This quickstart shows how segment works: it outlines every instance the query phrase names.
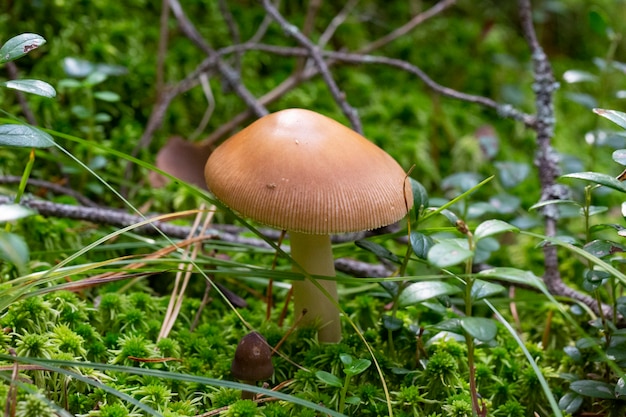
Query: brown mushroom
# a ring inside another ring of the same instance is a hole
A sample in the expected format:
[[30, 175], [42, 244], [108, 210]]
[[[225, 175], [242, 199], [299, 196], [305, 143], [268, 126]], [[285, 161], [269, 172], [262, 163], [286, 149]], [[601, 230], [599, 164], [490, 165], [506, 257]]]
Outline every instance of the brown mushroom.
[[[377, 146], [349, 128], [323, 115], [304, 109], [288, 109], [262, 117], [224, 142], [210, 156], [205, 167], [205, 177], [208, 186], [215, 196], [232, 209], [257, 221], [289, 232], [292, 257], [295, 271], [302, 269], [311, 275], [335, 277], [335, 273], [330, 234], [369, 230], [393, 223], [405, 216], [413, 202], [411, 188], [406, 174], [394, 159]], [[319, 324], [318, 340], [322, 342], [337, 343], [341, 337], [339, 311], [337, 307], [337, 289], [335, 280], [318, 280], [330, 297], [325, 296], [309, 279], [293, 282], [295, 308], [298, 313], [307, 310], [304, 322]]]
[[[240, 341], [236, 349], [234, 358], [231, 367], [231, 372], [234, 377], [249, 385], [256, 385], [257, 382], [265, 380], [271, 377], [274, 372], [274, 370], [271, 358], [272, 354], [270, 347], [264, 337], [257, 332], [251, 332], [243, 337]], [[253, 399], [255, 394], [248, 391], [242, 391], [242, 399]]]

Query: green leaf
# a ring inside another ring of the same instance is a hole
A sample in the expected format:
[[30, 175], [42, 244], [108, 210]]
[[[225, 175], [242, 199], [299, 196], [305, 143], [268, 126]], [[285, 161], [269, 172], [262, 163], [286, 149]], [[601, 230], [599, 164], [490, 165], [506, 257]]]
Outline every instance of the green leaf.
[[353, 405], [355, 406], [360, 404], [361, 402], [361, 398], [357, 396], [350, 396], [345, 399], [345, 403], [348, 404]]
[[106, 74], [105, 73], [96, 71], [89, 74], [85, 80], [84, 79], [83, 84], [87, 87], [92, 87], [99, 84], [103, 82], [108, 78]]
[[471, 172], [459, 172], [451, 175], [447, 177], [442, 180], [441, 186], [444, 190], [453, 189], [458, 189], [464, 192], [468, 191], [473, 188], [477, 186], [481, 181], [481, 177], [479, 174]]
[[476, 275], [482, 278], [497, 278], [508, 282], [520, 284], [530, 285], [540, 289], [545, 289], [545, 286], [542, 280], [531, 272], [509, 267], [498, 267], [481, 271]]
[[420, 207], [427, 208], [429, 204], [429, 199], [428, 194], [426, 190], [421, 183], [410, 177], [410, 182], [411, 184], [414, 202], [414, 206], [417, 211], [419, 211]]
[[520, 230], [516, 227], [503, 221], [495, 219], [491, 219], [493, 220], [488, 220], [478, 225], [474, 232], [474, 236], [477, 240], [480, 239], [498, 234], [512, 231], [516, 232]]
[[607, 22], [607, 16], [603, 13], [601, 13], [597, 10], [591, 10], [588, 15], [588, 19], [589, 25], [593, 32], [599, 35], [606, 37], [609, 32], [610, 32], [610, 28]]
[[589, 72], [581, 70], [577, 70], [568, 70], [563, 73], [563, 77], [564, 81], [570, 84], [584, 82], [593, 82], [597, 81], [597, 76]]
[[357, 240], [355, 243], [357, 246], [370, 252], [381, 258], [386, 259], [398, 264], [402, 262], [400, 258], [386, 248], [379, 244], [368, 240]]
[[505, 288], [501, 285], [494, 283], [476, 279], [473, 284], [471, 291], [471, 296], [474, 301], [490, 297], [505, 291]]
[[35, 214], [33, 210], [19, 204], [5, 204], [0, 206], [0, 223], [5, 222], [17, 220]]
[[411, 232], [410, 237], [410, 241], [412, 249], [416, 256], [421, 259], [427, 259], [427, 255], [429, 251], [435, 244], [434, 240], [429, 236], [419, 232]]
[[626, 149], [619, 149], [614, 151], [612, 155], [612, 159], [619, 164], [623, 166], [626, 166]]
[[351, 355], [344, 353], [343, 353], [339, 355], [342, 363], [347, 366], [351, 365], [353, 361], [353, 357]]
[[116, 102], [120, 101], [120, 97], [117, 93], [109, 91], [100, 91], [94, 93], [94, 97], [97, 99], [108, 102]]
[[626, 397], [626, 384], [623, 378], [619, 378], [616, 384], [615, 389], [615, 393], [618, 398], [623, 399]]
[[49, 84], [43, 81], [38, 80], [24, 79], [16, 80], [8, 81], [0, 83], [0, 85], [5, 87], [11, 89], [22, 91], [28, 93], [50, 98], [56, 97], [56, 92], [54, 88]]
[[334, 375], [328, 372], [324, 371], [317, 371], [315, 375], [321, 381], [328, 385], [340, 388], [343, 387], [343, 383], [341, 379]]
[[16, 266], [20, 273], [24, 273], [27, 269], [27, 264], [29, 260], [29, 250], [25, 241], [18, 235], [11, 233], [0, 231], [0, 259], [12, 264]]
[[505, 162], [495, 162], [494, 164], [498, 171], [498, 177], [503, 186], [507, 189], [517, 185], [527, 178], [530, 173], [530, 164], [507, 161]]
[[559, 178], [570, 178], [579, 179], [608, 187], [626, 193], [626, 186], [621, 182], [614, 177], [609, 175], [595, 172], [578, 172], [564, 175]]
[[395, 331], [400, 329], [403, 327], [404, 323], [402, 319], [388, 315], [383, 315], [382, 317], [383, 327], [388, 330]]
[[595, 398], [615, 400], [616, 398], [614, 390], [614, 386], [604, 382], [592, 380], [578, 380], [580, 381], [575, 381], [570, 384], [570, 389], [576, 393], [585, 396]]
[[460, 320], [461, 326], [469, 335], [478, 340], [485, 342], [493, 340], [497, 333], [497, 327], [495, 321], [491, 319], [479, 317], [462, 317]]
[[593, 112], [617, 124], [622, 128], [626, 129], [626, 113], [614, 110], [595, 108]]
[[558, 405], [561, 410], [569, 414], [573, 414], [578, 411], [583, 402], [583, 397], [573, 392], [567, 392], [564, 396], [560, 398]]
[[438, 330], [459, 334], [459, 335], [463, 333], [462, 327], [460, 323], [460, 319], [456, 318], [445, 320], [431, 326]]
[[489, 203], [492, 207], [492, 211], [502, 214], [512, 214], [516, 212], [519, 208], [521, 204], [521, 198], [506, 193], [502, 193], [489, 198]]
[[441, 281], [419, 281], [411, 284], [405, 288], [398, 298], [398, 304], [402, 307], [417, 304], [430, 299], [443, 296], [459, 293], [461, 289], [451, 284]]
[[460, 263], [472, 257], [474, 252], [462, 247], [457, 243], [453, 241], [443, 241], [445, 242], [438, 243], [433, 246], [428, 253], [427, 258], [431, 264], [440, 268], [446, 268]]
[[350, 365], [344, 368], [346, 375], [352, 376], [360, 374], [366, 370], [371, 365], [371, 361], [367, 359], [358, 359], [353, 361]]
[[41, 35], [30, 33], [24, 33], [8, 40], [0, 49], [0, 64], [8, 62], [19, 58], [46, 43], [46, 41]]
[[601, 258], [620, 252], [626, 252], [626, 247], [618, 243], [607, 240], [595, 240], [584, 245], [583, 249], [594, 256]]
[[44, 148], [54, 146], [54, 139], [48, 134], [34, 127], [28, 125], [14, 124], [6, 124], [4, 125], [0, 125], [0, 146], [7, 146], [35, 148]]
[[531, 211], [541, 208], [548, 205], [557, 204], [569, 204], [581, 207], [581, 206], [577, 201], [571, 200], [545, 200], [547, 201], [542, 201], [531, 206], [528, 210]]

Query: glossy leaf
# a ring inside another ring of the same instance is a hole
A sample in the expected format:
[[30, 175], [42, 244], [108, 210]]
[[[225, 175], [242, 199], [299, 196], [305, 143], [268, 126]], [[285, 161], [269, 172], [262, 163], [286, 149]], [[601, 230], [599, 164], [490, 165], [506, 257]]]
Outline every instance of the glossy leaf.
[[504, 162], [495, 162], [494, 164], [498, 171], [498, 179], [506, 189], [511, 188], [519, 184], [529, 176], [531, 170], [529, 164], [509, 161]]
[[[371, 361], [366, 359], [353, 359], [351, 355], [345, 354], [341, 354], [340, 358], [344, 364], [344, 371], [347, 375], [352, 376], [357, 375], [363, 372], [371, 365]], [[348, 359], [347, 363], [344, 359]]]
[[19, 80], [13, 80], [0, 83], [0, 85], [5, 87], [11, 89], [22, 91], [28, 93], [50, 98], [55, 97], [56, 93], [55, 89], [49, 84], [43, 81], [38, 80], [26, 79]]
[[317, 371], [315, 375], [319, 380], [328, 385], [341, 388], [343, 384], [342, 380], [336, 376], [328, 372], [324, 371]]
[[25, 241], [18, 235], [11, 233], [0, 231], [0, 259], [16, 266], [20, 272], [25, 272], [27, 268], [27, 264], [29, 260], [29, 250]]
[[402, 328], [404, 323], [402, 319], [388, 315], [383, 315], [382, 317], [383, 327], [388, 330], [393, 331], [394, 331], [398, 330]]
[[606, 118], [611, 121], [623, 128], [626, 129], [626, 113], [620, 111], [604, 109], [596, 108], [593, 109], [594, 113]]
[[571, 390], [581, 395], [594, 398], [609, 399], [613, 400], [616, 399], [614, 390], [614, 386], [604, 382], [593, 380], [578, 380], [580, 381], [575, 381], [570, 384], [570, 390]]
[[41, 35], [30, 33], [24, 33], [8, 40], [0, 49], [0, 64], [14, 60], [23, 56], [35, 49], [36, 49], [47, 42]]
[[619, 149], [614, 151], [612, 155], [612, 159], [619, 164], [623, 166], [626, 166], [626, 149]]
[[357, 240], [355, 243], [357, 246], [370, 252], [374, 254], [378, 257], [389, 260], [395, 263], [401, 263], [401, 260], [398, 256], [391, 252], [383, 246], [377, 243], [367, 240]]
[[460, 319], [456, 318], [445, 320], [434, 325], [433, 327], [438, 330], [459, 334], [459, 335], [463, 333], [463, 329], [460, 322]]
[[578, 172], [564, 175], [560, 178], [571, 178], [578, 179], [594, 183], [595, 184], [602, 185], [626, 193], [626, 186], [621, 182], [614, 177], [609, 175], [595, 172]]
[[4, 204], [0, 206], [0, 223], [5, 222], [17, 220], [35, 214], [33, 210], [19, 204]]
[[405, 288], [398, 298], [398, 302], [401, 307], [417, 304], [433, 298], [459, 293], [462, 290], [458, 287], [443, 281], [419, 281], [411, 284]]
[[474, 237], [477, 239], [481, 239], [490, 236], [507, 232], [517, 232], [520, 230], [518, 228], [510, 224], [500, 220], [492, 219], [493, 220], [488, 220], [478, 225], [474, 233]]
[[528, 210], [531, 211], [536, 210], [549, 205], [567, 204], [576, 206], [581, 207], [581, 206], [577, 201], [571, 200], [547, 200], [535, 204], [531, 206]]
[[0, 125], [0, 146], [6, 146], [36, 148], [44, 148], [54, 146], [54, 139], [48, 134], [34, 127], [28, 125], [14, 124], [6, 124], [4, 125]]
[[540, 289], [545, 288], [545, 286], [542, 280], [531, 272], [509, 267], [498, 267], [481, 271], [476, 275], [481, 278], [496, 278], [507, 282], [530, 285]]
[[572, 392], [568, 392], [560, 399], [558, 404], [560, 409], [565, 412], [569, 414], [573, 414], [578, 411], [583, 402], [583, 397], [582, 397], [576, 393]]
[[477, 301], [481, 299], [488, 298], [497, 294], [499, 294], [505, 291], [505, 287], [501, 285], [481, 280], [475, 280], [472, 287], [471, 292], [471, 296], [474, 301]]
[[410, 181], [412, 189], [414, 203], [414, 208], [416, 212], [416, 216], [418, 216], [421, 208], [427, 208], [429, 205], [429, 199], [428, 194], [426, 190], [422, 184], [410, 177]]
[[475, 173], [469, 172], [459, 172], [444, 178], [441, 185], [443, 189], [457, 189], [463, 192], [467, 191], [479, 184], [481, 180], [481, 176]]
[[411, 232], [410, 237], [410, 241], [412, 249], [416, 256], [421, 259], [427, 259], [427, 255], [429, 251], [435, 244], [434, 240], [429, 236], [419, 232]]
[[585, 93], [573, 92], [564, 92], [564, 96], [570, 100], [585, 107], [585, 108], [590, 109], [597, 107], [598, 103], [597, 99], [593, 95]]
[[441, 214], [448, 219], [448, 220], [453, 226], [457, 226], [456, 225], [459, 220], [458, 216], [453, 212], [447, 209], [443, 209], [445, 210], [441, 210], [440, 214]]
[[622, 399], [626, 398], [626, 384], [624, 380], [624, 378], [619, 378], [616, 384], [615, 389], [615, 393], [618, 398]]
[[589, 72], [580, 70], [567, 70], [563, 75], [564, 81], [571, 84], [575, 83], [584, 82], [592, 82], [597, 81], [597, 76]]
[[469, 335], [478, 340], [485, 342], [493, 340], [497, 334], [497, 326], [494, 320], [480, 317], [462, 317], [460, 320], [461, 326]]
[[94, 93], [94, 97], [97, 99], [108, 102], [116, 102], [120, 101], [120, 97], [117, 93], [109, 91], [100, 91]]
[[353, 357], [349, 354], [343, 353], [342, 352], [339, 356], [342, 363], [347, 366], [351, 365], [353, 361]]
[[575, 363], [580, 364], [583, 362], [583, 358], [582, 354], [578, 348], [574, 346], [567, 346], [563, 348], [564, 353], [570, 357], [574, 362]]
[[520, 207], [521, 203], [521, 199], [518, 197], [510, 194], [504, 193], [499, 194], [489, 198], [489, 203], [494, 211], [500, 214], [512, 214], [516, 212]]
[[615, 253], [622, 252], [626, 252], [626, 247], [618, 243], [607, 240], [595, 240], [584, 245], [583, 249], [589, 253], [599, 258], [602, 258]]
[[428, 253], [427, 258], [429, 263], [440, 268], [446, 268], [460, 263], [472, 257], [474, 252], [462, 247], [454, 241], [443, 241], [445, 242], [438, 243], [433, 246]]
[[586, 270], [583, 276], [583, 287], [586, 291], [591, 292], [596, 290], [606, 282], [610, 278], [610, 274], [608, 272], [599, 270]]

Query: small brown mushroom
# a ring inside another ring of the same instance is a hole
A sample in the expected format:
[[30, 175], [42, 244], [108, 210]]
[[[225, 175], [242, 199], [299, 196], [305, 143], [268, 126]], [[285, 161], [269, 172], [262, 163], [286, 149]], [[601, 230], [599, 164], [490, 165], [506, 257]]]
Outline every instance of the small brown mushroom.
[[[232, 375], [239, 380], [250, 385], [255, 385], [259, 381], [265, 380], [273, 376], [274, 370], [271, 358], [272, 353], [270, 347], [264, 337], [257, 332], [251, 332], [242, 338], [237, 346], [231, 368]], [[255, 393], [247, 391], [242, 391], [242, 399], [254, 399]]]

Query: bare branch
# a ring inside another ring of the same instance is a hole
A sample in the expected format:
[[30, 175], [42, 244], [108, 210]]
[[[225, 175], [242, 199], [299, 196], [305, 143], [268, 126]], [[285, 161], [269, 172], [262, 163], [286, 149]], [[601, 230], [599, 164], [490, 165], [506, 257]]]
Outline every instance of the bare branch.
[[[294, 74], [286, 79], [271, 91], [259, 98], [259, 103], [266, 105], [271, 103], [302, 83], [318, 75], [320, 71], [314, 66], [308, 68], [301, 74]], [[218, 128], [205, 139], [202, 142], [202, 146], [211, 146], [216, 142], [218, 142], [244, 122], [254, 116], [248, 108], [234, 117], [229, 121]], [[438, 4], [432, 7], [436, 10], [429, 9], [419, 15], [410, 20], [415, 23], [422, 23], [442, 12], [446, 8], [440, 8]], [[266, 15], [257, 32], [250, 40], [247, 44], [253, 44], [259, 41], [265, 33], [268, 23], [268, 16]], [[323, 38], [325, 42], [320, 42], [320, 49], [327, 43], [330, 38], [327, 34], [327, 39]], [[341, 13], [347, 13], [348, 5], [347, 5]], [[327, 66], [331, 66], [334, 64], [331, 60]], [[504, 117], [507, 117], [508, 112], [504, 112]], [[332, 28], [333, 21], [329, 27], [334, 32]], [[411, 27], [415, 28], [416, 24]], [[364, 48], [368, 48], [367, 44]]]
[[323, 48], [325, 47], [335, 33], [337, 29], [347, 18], [349, 14], [354, 8], [360, 0], [349, 0], [344, 6], [342, 10], [332, 19], [330, 23], [320, 37], [318, 41], [318, 47]]
[[456, 0], [443, 0], [424, 12], [417, 15], [404, 25], [395, 30], [383, 37], [367, 45], [359, 50], [358, 52], [367, 53], [377, 50], [400, 37], [405, 35], [411, 31], [416, 27], [425, 21], [439, 14], [456, 3]]
[[[239, 28], [227, 4], [226, 0], [219, 0], [218, 5], [223, 18], [226, 23], [228, 29], [233, 42], [231, 43], [236, 44], [241, 43], [241, 38]], [[239, 75], [241, 72], [241, 54], [236, 54], [234, 68], [235, 66], [235, 70]]]
[[[126, 227], [145, 221], [144, 217], [129, 214], [121, 210], [101, 207], [88, 207], [62, 204], [31, 198], [23, 198], [19, 203], [36, 211], [41, 215], [48, 217], [59, 217], [85, 221], [117, 227]], [[240, 235], [245, 229], [230, 225], [220, 225], [214, 224], [207, 234], [212, 240], [220, 240], [226, 242], [262, 248], [271, 248], [266, 242], [258, 238], [244, 237]], [[336, 264], [337, 270], [358, 277], [388, 277], [391, 273], [383, 265], [371, 264], [351, 259], [337, 259]], [[185, 239], [190, 236], [192, 228], [187, 226], [181, 226], [159, 221], [155, 221], [150, 224], [136, 228], [133, 232], [149, 235], [157, 235], [159, 231], [172, 238]], [[261, 232], [272, 240], [278, 240], [279, 231], [268, 229]], [[13, 200], [9, 197], [0, 195], [0, 204], [12, 204]], [[364, 237], [364, 234], [355, 234], [352, 238]], [[289, 250], [287, 246], [283, 249]]]
[[[535, 159], [535, 164], [538, 168], [541, 187], [541, 201], [564, 199], [568, 197], [568, 191], [564, 186], [557, 184], [556, 180], [560, 173], [558, 156], [552, 147], [551, 142], [554, 132], [555, 116], [554, 118], [553, 97], [554, 91], [558, 88], [558, 84], [555, 80], [550, 62], [538, 41], [532, 19], [532, 10], [530, 0], [518, 0], [522, 28], [531, 52], [533, 67], [534, 80], [533, 91], [535, 92], [536, 120], [533, 128], [537, 135], [537, 149]], [[543, 247], [544, 255], [544, 265], [545, 269], [543, 278], [550, 293], [566, 296], [582, 302], [598, 313], [602, 309], [603, 314], [611, 314], [611, 308], [607, 306], [599, 306], [597, 302], [593, 297], [579, 292], [571, 288], [564, 283], [560, 275], [557, 247], [553, 245], [547, 245]], [[552, 237], [556, 235], [557, 229], [558, 212], [555, 205], [548, 205], [543, 213], [545, 220], [545, 234]]]
[[289, 23], [269, 0], [263, 0], [263, 5], [268, 14], [277, 22], [286, 33], [295, 39], [310, 52], [311, 57], [335, 100], [342, 110], [344, 114], [350, 122], [354, 130], [360, 133], [363, 133], [361, 122], [355, 109], [350, 106], [346, 100], [345, 95], [339, 88], [330, 73], [329, 68], [322, 56], [320, 49], [299, 31], [297, 27]]
[[[336, 64], [340, 63], [357, 64], [375, 64], [391, 66], [400, 69], [416, 76], [432, 90], [444, 96], [480, 105], [495, 110], [502, 117], [520, 121], [528, 127], [534, 128], [535, 117], [525, 113], [508, 104], [497, 102], [489, 98], [465, 93], [438, 84], [417, 66], [403, 60], [375, 55], [366, 55], [359, 53], [335, 52], [320, 51], [321, 55]], [[303, 48], [293, 48], [262, 44], [244, 44], [224, 48], [217, 52], [221, 54], [231, 53], [235, 50], [243, 49], [248, 50], [258, 50], [285, 56], [305, 56], [309, 54], [308, 50]], [[310, 75], [305, 73], [307, 77]]]
[[185, 14], [178, 0], [169, 0], [170, 8], [177, 19], [180, 27], [184, 34], [191, 40], [210, 58], [215, 57], [217, 69], [220, 74], [228, 85], [238, 96], [242, 98], [246, 105], [252, 109], [256, 116], [261, 117], [269, 113], [267, 109], [258, 103], [257, 99], [249, 92], [241, 82], [237, 73], [228, 65], [221, 60], [217, 55], [214, 49], [205, 41]]

